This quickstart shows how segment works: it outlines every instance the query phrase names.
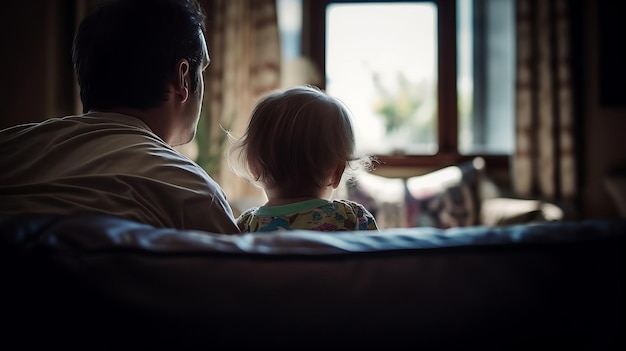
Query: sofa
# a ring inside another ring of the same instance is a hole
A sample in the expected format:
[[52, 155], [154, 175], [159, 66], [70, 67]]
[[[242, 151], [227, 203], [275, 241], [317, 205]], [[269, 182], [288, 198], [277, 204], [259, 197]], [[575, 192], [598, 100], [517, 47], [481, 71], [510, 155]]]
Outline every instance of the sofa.
[[478, 225], [495, 226], [518, 224], [539, 221], [572, 220], [579, 217], [572, 201], [558, 201], [533, 197], [521, 197], [511, 190], [506, 180], [495, 181], [488, 171], [484, 159], [480, 157], [476, 157], [471, 160], [437, 169], [423, 174], [400, 177], [394, 177], [360, 169], [351, 172], [340, 189], [338, 195], [363, 204], [374, 214], [380, 228], [415, 227], [425, 226], [443, 228]]
[[2, 342], [22, 350], [38, 347], [74, 349], [237, 349], [246, 348], [281, 349], [328, 349], [515, 350], [554, 348], [569, 350], [622, 350], [624, 325], [623, 301], [624, 275], [622, 270], [626, 219], [541, 222], [504, 226], [470, 226], [444, 229], [431, 227], [383, 229], [379, 232], [316, 232], [299, 230], [268, 233], [229, 235], [154, 227], [122, 218], [96, 214], [65, 215], [46, 214], [25, 214], [0, 217], [2, 272]]

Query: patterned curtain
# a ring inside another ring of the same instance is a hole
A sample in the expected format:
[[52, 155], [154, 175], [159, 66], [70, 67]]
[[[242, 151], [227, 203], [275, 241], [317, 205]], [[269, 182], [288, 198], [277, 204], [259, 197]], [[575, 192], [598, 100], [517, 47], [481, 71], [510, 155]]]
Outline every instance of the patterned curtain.
[[204, 151], [216, 156], [217, 164], [211, 174], [223, 188], [232, 204], [236, 214], [255, 202], [264, 201], [264, 195], [261, 190], [234, 176], [228, 167], [223, 156], [228, 143], [225, 139], [224, 129], [229, 130], [237, 137], [243, 133], [254, 104], [263, 94], [280, 86], [280, 74], [281, 56], [276, 4], [276, 0], [205, 0], [203, 4], [207, 12], [207, 38], [211, 63], [207, 71], [205, 86], [204, 118], [199, 128], [205, 128], [204, 132], [210, 143], [199, 151], [201, 157]]
[[532, 197], [572, 204], [576, 201], [577, 180], [576, 175], [575, 138], [573, 108], [573, 96], [571, 62], [569, 9], [567, 0], [517, 0], [517, 34], [516, 131], [516, 150], [513, 160], [513, 186], [517, 196]]

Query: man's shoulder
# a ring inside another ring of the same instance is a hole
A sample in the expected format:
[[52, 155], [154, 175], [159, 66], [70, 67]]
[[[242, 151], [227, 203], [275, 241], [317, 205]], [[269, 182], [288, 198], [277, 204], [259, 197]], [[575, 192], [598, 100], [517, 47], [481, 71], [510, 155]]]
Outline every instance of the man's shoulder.
[[250, 221], [250, 219], [256, 215], [256, 211], [258, 210], [258, 207], [253, 207], [245, 210], [238, 216], [237, 220], [239, 223], [246, 224]]
[[111, 136], [119, 136], [147, 138], [164, 143], [159, 137], [155, 135], [145, 123], [136, 117], [107, 113], [83, 114], [49, 118], [42, 121], [11, 126], [0, 131], [0, 141], [15, 143], [31, 143], [40, 139], [45, 140], [50, 146], [69, 139], [78, 140], [82, 143], [87, 143], [96, 139], [100, 142]]
[[[187, 189], [199, 188], [213, 194], [219, 192], [219, 188], [208, 174], [199, 165], [170, 146], [157, 136], [140, 120], [134, 117], [117, 114], [99, 113], [63, 117], [50, 119], [39, 123], [17, 126], [6, 131], [0, 144], [0, 150], [8, 155], [4, 161], [24, 165], [14, 167], [14, 174], [23, 174], [33, 177], [32, 173], [45, 173], [50, 178], [79, 178], [110, 177], [139, 184], [148, 184], [181, 187]], [[17, 162], [26, 158], [32, 159], [27, 169], [27, 164]], [[38, 166], [42, 169], [32, 169]]]
[[115, 134], [134, 135], [153, 138], [164, 143], [151, 129], [147, 124], [137, 117], [115, 113], [95, 112], [91, 112], [86, 114], [69, 116], [61, 118], [55, 119], [59, 125], [65, 124], [66, 127], [75, 129], [79, 131], [91, 131], [109, 134]]

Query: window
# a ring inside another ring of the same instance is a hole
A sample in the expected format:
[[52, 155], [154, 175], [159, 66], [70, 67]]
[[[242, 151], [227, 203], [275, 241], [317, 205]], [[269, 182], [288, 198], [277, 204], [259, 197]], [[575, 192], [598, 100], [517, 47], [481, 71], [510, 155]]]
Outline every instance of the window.
[[490, 168], [508, 168], [508, 159], [514, 148], [514, 0], [359, 1], [303, 0], [302, 52], [311, 58], [324, 74], [326, 91], [346, 102], [354, 114], [357, 124], [357, 147], [360, 151], [377, 155], [384, 163], [378, 168], [409, 167], [436, 168], [468, 160], [478, 155], [485, 157]]
[[277, 6], [278, 24], [280, 33], [281, 49], [281, 54], [284, 60], [288, 60], [298, 58], [301, 53], [300, 45], [302, 32], [302, 0], [277, 0]]
[[436, 47], [437, 39], [436, 6], [431, 3], [397, 3], [347, 4], [330, 3], [326, 9], [326, 29], [325, 52], [326, 86], [328, 93], [342, 99], [351, 109], [356, 119], [357, 151], [370, 154], [434, 154], [437, 150], [436, 120], [437, 110], [437, 62]]
[[514, 0], [457, 0], [457, 79], [459, 126], [459, 149], [462, 153], [511, 154], [514, 149], [514, 73], [515, 51]]

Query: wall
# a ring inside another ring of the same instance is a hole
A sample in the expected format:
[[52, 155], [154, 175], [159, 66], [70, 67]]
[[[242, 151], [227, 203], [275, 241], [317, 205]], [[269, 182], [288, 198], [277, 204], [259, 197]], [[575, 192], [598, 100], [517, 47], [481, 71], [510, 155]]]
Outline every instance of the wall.
[[2, 50], [0, 57], [0, 64], [2, 68], [2, 79], [0, 85], [0, 129], [20, 123], [40, 121], [46, 118], [72, 113], [75, 109], [75, 87], [71, 61], [71, 39], [74, 26], [73, 7], [68, 1], [56, 0], [22, 1], [4, 2], [0, 7], [0, 46]]
[[[617, 208], [604, 187], [604, 176], [613, 168], [626, 165], [626, 106], [619, 107], [605, 106], [600, 103], [599, 85], [600, 81], [599, 60], [600, 62], [598, 19], [598, 0], [585, 0], [585, 14], [588, 29], [583, 39], [585, 44], [585, 85], [588, 89], [585, 98], [584, 129], [584, 154], [581, 187], [583, 199], [583, 214], [584, 218], [609, 217], [617, 216]], [[624, 38], [615, 33], [615, 45], [619, 45], [623, 48], [625, 44]]]

